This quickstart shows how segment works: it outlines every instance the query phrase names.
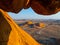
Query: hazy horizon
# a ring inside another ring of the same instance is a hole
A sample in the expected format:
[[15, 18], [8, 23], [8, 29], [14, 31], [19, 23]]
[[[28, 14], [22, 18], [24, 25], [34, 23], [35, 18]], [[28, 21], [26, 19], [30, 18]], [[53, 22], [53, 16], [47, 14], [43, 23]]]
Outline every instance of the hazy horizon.
[[60, 12], [59, 12], [56, 14], [51, 15], [47, 16], [41, 15], [42, 14], [37, 14], [30, 8], [28, 9], [24, 9], [22, 10], [18, 13], [17, 14], [9, 12], [8, 14], [14, 19], [56, 19], [60, 20]]

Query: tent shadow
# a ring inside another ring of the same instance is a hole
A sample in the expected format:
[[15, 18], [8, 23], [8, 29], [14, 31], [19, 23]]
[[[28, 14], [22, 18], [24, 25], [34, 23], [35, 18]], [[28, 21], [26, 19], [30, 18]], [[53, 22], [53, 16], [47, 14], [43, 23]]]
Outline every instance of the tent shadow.
[[0, 45], [7, 45], [7, 43], [9, 39], [9, 35], [11, 31], [12, 30], [10, 25], [6, 19], [4, 17], [1, 11], [0, 12]]

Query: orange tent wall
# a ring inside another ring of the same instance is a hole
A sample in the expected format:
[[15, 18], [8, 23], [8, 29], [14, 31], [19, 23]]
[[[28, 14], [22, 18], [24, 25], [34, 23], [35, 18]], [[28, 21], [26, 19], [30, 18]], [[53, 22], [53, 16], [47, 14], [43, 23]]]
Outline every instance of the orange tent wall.
[[[34, 40], [36, 39], [34, 39], [27, 33], [17, 25], [7, 13], [7, 12], [4, 11], [0, 9], [0, 15], [1, 13], [0, 18], [0, 44], [3, 45], [42, 45], [40, 44], [36, 41]], [[1, 21], [2, 21], [2, 22], [1, 23]], [[10, 32], [9, 33], [9, 31], [10, 31]], [[3, 39], [2, 40], [2, 38], [3, 38]]]

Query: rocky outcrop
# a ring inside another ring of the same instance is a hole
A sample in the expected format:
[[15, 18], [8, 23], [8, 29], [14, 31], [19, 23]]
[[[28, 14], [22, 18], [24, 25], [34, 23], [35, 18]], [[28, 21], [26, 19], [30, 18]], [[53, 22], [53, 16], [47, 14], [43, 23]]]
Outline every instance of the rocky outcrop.
[[0, 9], [2, 9], [8, 12], [12, 12], [17, 13], [21, 10], [22, 10], [25, 5], [25, 2], [26, 4], [27, 0], [0, 0]]
[[34, 11], [39, 14], [48, 15], [54, 14], [60, 11], [60, 0], [34, 0], [32, 1], [31, 2], [31, 6]]
[[[60, 11], [60, 0], [29, 0], [29, 3], [28, 3], [28, 0], [9, 0], [9, 1], [8, 0], [0, 0], [0, 8], [8, 12], [14, 12], [14, 13], [17, 13], [22, 10], [23, 8], [28, 8], [28, 7], [31, 7], [37, 14], [43, 14], [43, 15], [51, 15], [51, 14], [54, 14]], [[28, 4], [27, 3], [28, 3]], [[26, 4], [27, 4], [27, 5]]]

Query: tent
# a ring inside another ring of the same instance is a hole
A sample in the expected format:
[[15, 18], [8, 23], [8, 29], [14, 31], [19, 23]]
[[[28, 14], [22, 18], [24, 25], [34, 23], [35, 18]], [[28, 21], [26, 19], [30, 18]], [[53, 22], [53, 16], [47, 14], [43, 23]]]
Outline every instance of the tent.
[[41, 45], [36, 41], [34, 40], [36, 39], [34, 39], [27, 33], [17, 25], [7, 13], [8, 12], [6, 12], [1, 9], [0, 10], [0, 45]]

